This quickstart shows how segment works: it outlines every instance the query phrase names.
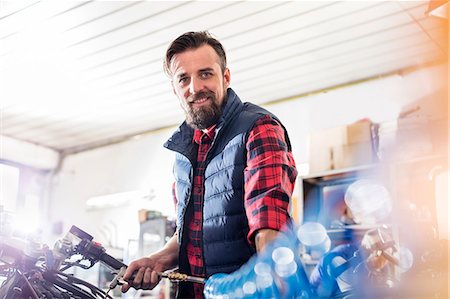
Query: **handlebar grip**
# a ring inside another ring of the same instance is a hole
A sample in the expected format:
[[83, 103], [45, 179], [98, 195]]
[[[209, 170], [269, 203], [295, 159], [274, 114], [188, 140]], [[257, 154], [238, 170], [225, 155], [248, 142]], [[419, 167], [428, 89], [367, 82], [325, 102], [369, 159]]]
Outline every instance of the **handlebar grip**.
[[74, 225], [73, 224], [69, 231], [69, 234], [71, 234], [77, 237], [82, 240], [92, 241], [93, 240], [93, 236], [92, 236], [86, 232]]
[[127, 268], [125, 267], [128, 267], [120, 261], [110, 255], [106, 253], [103, 253], [98, 259], [106, 265], [115, 270], [119, 270], [123, 267]]

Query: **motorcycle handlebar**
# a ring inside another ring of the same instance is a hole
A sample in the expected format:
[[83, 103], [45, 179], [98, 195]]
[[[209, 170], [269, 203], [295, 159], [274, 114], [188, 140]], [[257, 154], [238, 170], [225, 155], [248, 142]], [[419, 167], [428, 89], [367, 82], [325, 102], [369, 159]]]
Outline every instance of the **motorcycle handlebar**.
[[82, 255], [86, 258], [94, 262], [100, 261], [106, 265], [114, 270], [119, 270], [123, 267], [127, 266], [121, 262], [107, 253], [104, 247], [100, 243], [93, 241], [93, 237], [76, 226], [72, 226], [68, 234], [64, 239], [75, 241], [79, 241], [79, 244], [73, 244], [74, 252]]

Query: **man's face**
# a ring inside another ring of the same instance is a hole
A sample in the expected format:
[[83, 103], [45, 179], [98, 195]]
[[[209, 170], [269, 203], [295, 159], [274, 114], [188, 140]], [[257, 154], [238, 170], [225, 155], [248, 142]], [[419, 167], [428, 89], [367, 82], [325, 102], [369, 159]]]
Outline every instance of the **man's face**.
[[204, 45], [199, 48], [185, 51], [174, 56], [170, 65], [170, 69], [172, 74], [172, 84], [173, 90], [179, 99], [181, 106], [185, 112], [187, 123], [195, 129], [207, 129], [218, 121], [222, 113], [223, 105], [226, 95], [226, 91], [230, 82], [230, 73], [228, 68], [223, 73], [220, 66], [220, 58], [211, 46]]

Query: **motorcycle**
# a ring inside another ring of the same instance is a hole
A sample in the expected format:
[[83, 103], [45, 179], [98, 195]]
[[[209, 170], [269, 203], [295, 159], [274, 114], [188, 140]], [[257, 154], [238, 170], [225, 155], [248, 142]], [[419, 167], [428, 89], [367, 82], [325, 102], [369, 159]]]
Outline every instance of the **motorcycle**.
[[38, 243], [17, 238], [0, 236], [0, 299], [34, 299], [49, 298], [84, 299], [113, 298], [103, 290], [66, 272], [70, 268], [77, 267], [85, 269], [91, 268], [99, 261], [111, 269], [114, 273], [124, 272], [126, 265], [108, 254], [102, 245], [93, 241], [93, 237], [76, 226], [72, 226], [64, 238], [56, 242], [53, 249]]

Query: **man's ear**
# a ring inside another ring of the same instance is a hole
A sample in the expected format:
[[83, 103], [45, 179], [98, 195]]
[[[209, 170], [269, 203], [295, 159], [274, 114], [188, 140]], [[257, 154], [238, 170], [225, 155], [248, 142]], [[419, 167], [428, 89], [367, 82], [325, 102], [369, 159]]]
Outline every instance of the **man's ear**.
[[231, 78], [230, 70], [227, 67], [224, 72], [224, 85], [227, 89], [229, 87]]

